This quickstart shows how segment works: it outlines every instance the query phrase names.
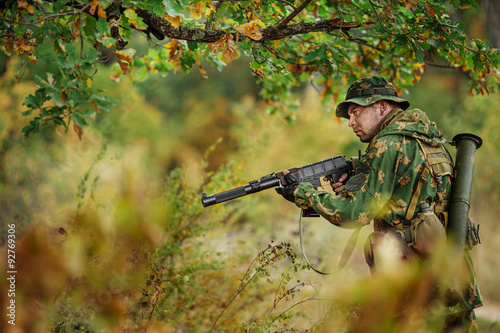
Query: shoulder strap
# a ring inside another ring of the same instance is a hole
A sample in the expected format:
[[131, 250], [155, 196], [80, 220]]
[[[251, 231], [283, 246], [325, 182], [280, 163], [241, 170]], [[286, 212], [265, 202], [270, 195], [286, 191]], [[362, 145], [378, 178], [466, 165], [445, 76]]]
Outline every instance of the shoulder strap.
[[412, 219], [416, 209], [422, 186], [426, 181], [429, 173], [429, 169], [424, 165], [424, 169], [419, 177], [418, 183], [412, 195], [406, 214], [405, 218], [406, 220], [410, 220]]
[[432, 175], [436, 180], [438, 184], [438, 188], [437, 195], [435, 199], [436, 205], [440, 210], [443, 205], [444, 199], [444, 195], [441, 189], [442, 181], [442, 177], [447, 176], [453, 177], [453, 162], [446, 152], [446, 150], [441, 146], [433, 147], [425, 143], [418, 139], [416, 139], [424, 155], [425, 162], [423, 166], [424, 169], [419, 177], [418, 183], [411, 197], [405, 218], [407, 220], [411, 220], [417, 207], [422, 185], [426, 182], [426, 179], [431, 171]]

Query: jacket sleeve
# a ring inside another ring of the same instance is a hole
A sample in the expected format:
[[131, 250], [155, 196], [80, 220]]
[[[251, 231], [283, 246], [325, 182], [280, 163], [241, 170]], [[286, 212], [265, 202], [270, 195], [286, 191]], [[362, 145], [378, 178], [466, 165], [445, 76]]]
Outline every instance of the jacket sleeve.
[[309, 183], [301, 183], [294, 193], [296, 197], [295, 203], [299, 207], [305, 209], [310, 207], [330, 222], [338, 226], [346, 228], [354, 228], [369, 224], [372, 219], [385, 207], [389, 204], [393, 210], [405, 212], [406, 208], [405, 200], [395, 200], [393, 193], [397, 188], [407, 184], [405, 178], [411, 179], [410, 175], [404, 177], [400, 175], [411, 173], [414, 168], [403, 147], [404, 138], [395, 135], [382, 137], [371, 143], [366, 152], [361, 158], [356, 169], [356, 174], [351, 177], [338, 195], [325, 191], [318, 191]]

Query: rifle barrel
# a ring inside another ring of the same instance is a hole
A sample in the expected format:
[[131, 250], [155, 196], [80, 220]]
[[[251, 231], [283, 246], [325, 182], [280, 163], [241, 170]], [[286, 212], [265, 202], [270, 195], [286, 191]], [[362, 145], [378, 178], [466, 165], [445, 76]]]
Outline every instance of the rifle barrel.
[[256, 180], [249, 182], [249, 184], [243, 186], [228, 190], [208, 196], [204, 192], [202, 195], [201, 201], [204, 207], [206, 207], [223, 202], [261, 191], [267, 189], [279, 186], [280, 184], [280, 179], [275, 176], [268, 176], [270, 177], [265, 177], [260, 180]]

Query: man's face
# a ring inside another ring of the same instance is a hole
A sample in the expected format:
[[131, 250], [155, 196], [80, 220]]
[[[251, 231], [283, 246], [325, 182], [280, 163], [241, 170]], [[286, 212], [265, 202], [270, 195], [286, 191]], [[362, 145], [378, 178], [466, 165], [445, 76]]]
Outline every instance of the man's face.
[[379, 103], [375, 103], [368, 106], [363, 106], [353, 103], [349, 106], [348, 111], [349, 121], [348, 126], [352, 128], [355, 134], [359, 137], [361, 142], [370, 142], [374, 136], [376, 130], [384, 117], [380, 111]]

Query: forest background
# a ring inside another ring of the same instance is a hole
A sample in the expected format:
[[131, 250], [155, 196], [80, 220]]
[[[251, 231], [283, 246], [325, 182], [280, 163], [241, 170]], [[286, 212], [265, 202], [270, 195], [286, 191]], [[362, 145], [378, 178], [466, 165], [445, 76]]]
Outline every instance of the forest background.
[[[403, 279], [391, 279], [390, 291], [371, 279], [359, 243], [346, 269], [331, 276], [321, 276], [308, 269], [299, 254], [298, 211], [271, 190], [226, 204], [205, 208], [200, 203], [201, 192], [213, 194], [285, 168], [299, 166], [336, 155], [355, 156], [364, 148], [343, 121], [336, 120], [319, 101], [320, 92], [311, 84], [294, 91], [301, 102], [293, 127], [279, 115], [268, 115], [246, 58], [242, 56], [221, 73], [207, 68], [208, 79], [202, 78], [199, 72], [152, 77], [134, 84], [127, 80], [107, 80], [120, 70], [116, 63], [103, 64], [94, 83], [117, 101], [112, 112], [100, 114], [80, 139], [76, 133], [48, 127], [29, 139], [23, 138], [22, 130], [27, 121], [21, 114], [24, 97], [36, 88], [27, 80], [17, 84], [15, 77], [20, 65], [16, 58], [1, 58], [5, 64], [0, 85], [0, 218], [4, 234], [10, 224], [15, 226], [17, 275], [15, 284], [16, 326], [9, 326], [5, 314], [0, 320], [2, 327], [13, 332], [204, 331], [280, 331], [344, 326], [354, 314], [346, 300], [353, 297], [377, 309], [377, 324], [396, 330], [389, 321], [379, 320], [392, 314], [389, 298], [408, 286]], [[415, 107], [426, 111], [450, 141], [456, 133], [469, 132], [482, 136], [484, 143], [477, 153], [470, 215], [480, 226], [482, 244], [471, 251], [486, 306], [480, 314], [481, 331], [500, 331], [497, 312], [500, 294], [495, 281], [500, 274], [495, 253], [499, 252], [498, 227], [494, 221], [500, 213], [500, 176], [496, 173], [500, 166], [498, 95], [468, 97], [466, 75], [431, 68], [404, 95]], [[320, 219], [306, 219], [304, 241], [312, 261], [324, 270], [334, 270], [351, 232], [337, 228]], [[7, 248], [4, 242], [1, 262], [2, 310], [8, 305]], [[485, 35], [484, 12], [468, 19], [468, 29], [479, 36]], [[134, 41], [139, 52], [149, 46], [143, 38]], [[28, 69], [28, 77], [46, 72], [43, 68]], [[363, 242], [371, 229], [369, 225], [360, 237]], [[382, 311], [380, 302], [388, 306]]]

